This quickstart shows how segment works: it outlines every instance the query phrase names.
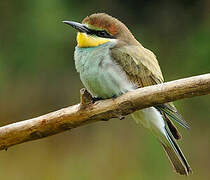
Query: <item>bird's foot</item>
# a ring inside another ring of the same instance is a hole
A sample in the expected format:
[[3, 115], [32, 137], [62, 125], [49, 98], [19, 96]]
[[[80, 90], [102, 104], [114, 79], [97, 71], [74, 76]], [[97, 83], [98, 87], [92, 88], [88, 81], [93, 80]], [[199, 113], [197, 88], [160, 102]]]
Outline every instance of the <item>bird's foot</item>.
[[113, 95], [112, 98], [113, 99], [117, 98], [118, 96], [117, 95]]
[[92, 100], [94, 104], [96, 101], [103, 100], [102, 98], [96, 97], [92, 97]]
[[125, 116], [121, 115], [120, 115], [117, 117], [121, 120], [125, 119]]

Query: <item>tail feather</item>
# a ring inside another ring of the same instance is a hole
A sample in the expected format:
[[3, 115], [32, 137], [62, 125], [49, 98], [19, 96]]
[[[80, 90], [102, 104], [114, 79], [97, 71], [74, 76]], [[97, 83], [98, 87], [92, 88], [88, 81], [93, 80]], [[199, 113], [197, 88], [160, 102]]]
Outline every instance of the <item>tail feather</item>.
[[189, 164], [188, 163], [177, 143], [175, 141], [170, 132], [168, 128], [164, 128], [166, 129], [166, 137], [168, 141], [169, 142], [161, 142], [161, 144], [167, 155], [172, 165], [176, 171], [178, 173], [182, 175], [188, 175], [193, 172], [192, 171]]
[[157, 138], [159, 140], [169, 159], [176, 172], [182, 175], [189, 175], [192, 171], [188, 163], [181, 150], [175, 140], [180, 138], [180, 135], [178, 131], [175, 127], [172, 122], [170, 123], [167, 122], [167, 116], [158, 109], [154, 108], [155, 107], [150, 107], [133, 113], [132, 116], [137, 123], [141, 122], [141, 123], [144, 127], [149, 129]]
[[174, 138], [178, 140], [182, 138], [182, 135], [181, 134], [173, 123], [166, 114], [163, 113], [163, 116], [166, 122], [168, 127], [169, 127], [170, 131]]

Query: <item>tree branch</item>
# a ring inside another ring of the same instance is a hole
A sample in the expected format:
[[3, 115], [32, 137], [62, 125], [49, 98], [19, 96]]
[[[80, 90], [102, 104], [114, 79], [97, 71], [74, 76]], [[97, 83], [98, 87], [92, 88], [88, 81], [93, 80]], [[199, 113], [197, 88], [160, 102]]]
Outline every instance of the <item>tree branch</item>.
[[52, 135], [81, 126], [88, 123], [103, 120], [108, 120], [112, 118], [121, 118], [135, 111], [155, 105], [173, 101], [180, 99], [203, 95], [210, 94], [210, 73], [208, 74], [202, 75], [178, 80], [156, 85], [138, 89], [134, 91], [126, 93], [119, 97], [115, 99], [110, 99], [93, 102], [89, 94], [85, 91], [81, 89], [81, 103], [76, 105], [61, 109], [57, 111], [31, 119], [23, 121], [0, 127], [0, 150], [6, 149], [11, 146], [25, 142], [46, 137]]

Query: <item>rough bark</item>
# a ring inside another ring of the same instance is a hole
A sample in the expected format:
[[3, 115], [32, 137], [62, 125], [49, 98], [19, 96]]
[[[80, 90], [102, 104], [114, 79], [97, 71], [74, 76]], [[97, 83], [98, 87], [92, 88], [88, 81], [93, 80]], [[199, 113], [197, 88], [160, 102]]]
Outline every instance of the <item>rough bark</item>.
[[81, 95], [81, 103], [76, 105], [61, 109], [57, 111], [31, 119], [7, 125], [0, 128], [0, 150], [6, 149], [11, 146], [25, 142], [46, 137], [52, 135], [81, 126], [88, 123], [104, 120], [108, 120], [112, 118], [122, 118], [127, 115], [135, 111], [155, 105], [173, 101], [180, 99], [203, 95], [210, 94], [210, 73], [208, 74], [202, 75], [178, 80], [156, 85], [138, 89], [134, 91], [126, 93], [119, 97], [115, 99], [110, 99], [93, 102], [89, 94], [83, 89], [80, 91]]

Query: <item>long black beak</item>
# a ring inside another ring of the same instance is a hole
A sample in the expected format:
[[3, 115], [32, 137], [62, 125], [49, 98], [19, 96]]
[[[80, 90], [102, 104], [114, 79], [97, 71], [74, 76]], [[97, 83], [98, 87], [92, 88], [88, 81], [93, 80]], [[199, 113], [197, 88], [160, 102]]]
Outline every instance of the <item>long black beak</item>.
[[88, 27], [80, 23], [75, 22], [71, 21], [64, 21], [62, 22], [71, 26], [80, 32], [89, 33], [91, 33], [90, 29], [88, 29]]

